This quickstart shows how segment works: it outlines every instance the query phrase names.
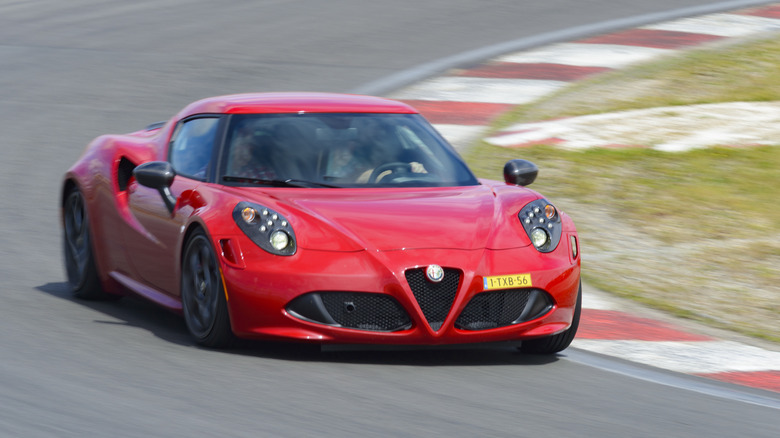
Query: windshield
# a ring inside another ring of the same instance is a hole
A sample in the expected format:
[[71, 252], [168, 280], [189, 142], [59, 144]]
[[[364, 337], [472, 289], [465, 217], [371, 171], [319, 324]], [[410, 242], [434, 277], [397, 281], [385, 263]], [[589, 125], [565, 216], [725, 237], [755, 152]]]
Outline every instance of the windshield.
[[229, 124], [221, 167], [222, 182], [231, 185], [253, 184], [298, 187], [392, 187], [461, 186], [478, 184], [477, 180], [454, 150], [419, 114], [359, 114], [269, 114], [233, 115]]

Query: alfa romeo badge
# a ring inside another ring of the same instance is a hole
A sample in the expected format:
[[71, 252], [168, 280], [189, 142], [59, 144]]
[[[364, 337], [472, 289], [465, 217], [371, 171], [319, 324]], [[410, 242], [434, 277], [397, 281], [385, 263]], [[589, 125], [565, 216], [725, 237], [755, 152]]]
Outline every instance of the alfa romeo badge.
[[441, 266], [434, 264], [427, 266], [426, 272], [427, 278], [432, 282], [436, 283], [440, 282], [443, 278], [444, 272]]

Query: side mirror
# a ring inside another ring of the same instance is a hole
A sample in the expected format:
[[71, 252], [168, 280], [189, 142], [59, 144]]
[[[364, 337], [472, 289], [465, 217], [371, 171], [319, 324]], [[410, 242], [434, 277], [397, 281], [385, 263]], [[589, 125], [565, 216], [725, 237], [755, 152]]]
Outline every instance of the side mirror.
[[141, 164], [133, 169], [133, 175], [140, 185], [155, 189], [159, 192], [170, 213], [173, 213], [177, 199], [171, 193], [170, 188], [176, 175], [175, 171], [169, 162], [155, 161]]
[[526, 186], [534, 182], [538, 174], [539, 168], [533, 163], [529, 161], [521, 159], [515, 159], [507, 162], [504, 167], [504, 179], [507, 184]]

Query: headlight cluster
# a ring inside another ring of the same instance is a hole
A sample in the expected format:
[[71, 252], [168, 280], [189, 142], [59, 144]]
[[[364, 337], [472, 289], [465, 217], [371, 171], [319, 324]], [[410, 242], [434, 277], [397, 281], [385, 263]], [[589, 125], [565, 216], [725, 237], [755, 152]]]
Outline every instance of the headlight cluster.
[[562, 232], [562, 226], [559, 213], [555, 207], [545, 199], [539, 199], [528, 204], [518, 213], [518, 217], [535, 248], [539, 251], [545, 253], [555, 250], [560, 241]]
[[247, 202], [239, 202], [233, 210], [233, 217], [237, 225], [251, 240], [267, 252], [278, 255], [289, 256], [295, 254], [297, 246], [294, 232], [287, 219], [277, 212], [261, 205]]

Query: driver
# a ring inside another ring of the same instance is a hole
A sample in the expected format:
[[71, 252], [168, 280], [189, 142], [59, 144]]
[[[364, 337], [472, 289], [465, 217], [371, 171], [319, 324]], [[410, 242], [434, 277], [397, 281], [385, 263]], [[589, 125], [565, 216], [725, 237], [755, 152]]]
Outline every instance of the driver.
[[428, 173], [420, 162], [411, 162], [403, 158], [404, 147], [389, 125], [370, 117], [355, 118], [352, 125], [356, 128], [357, 134], [355, 139], [350, 144], [347, 151], [341, 152], [350, 158], [344, 156], [340, 159], [344, 162], [341, 171], [342, 175], [354, 177], [357, 183], [361, 183], [379, 181], [394, 171], [389, 169], [375, 176], [374, 181], [369, 180], [374, 170], [391, 163], [398, 163], [395, 169], [404, 168], [400, 163], [407, 163], [409, 171], [416, 173]]

